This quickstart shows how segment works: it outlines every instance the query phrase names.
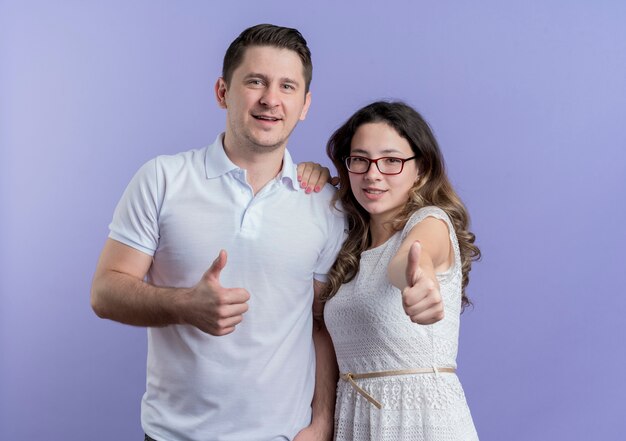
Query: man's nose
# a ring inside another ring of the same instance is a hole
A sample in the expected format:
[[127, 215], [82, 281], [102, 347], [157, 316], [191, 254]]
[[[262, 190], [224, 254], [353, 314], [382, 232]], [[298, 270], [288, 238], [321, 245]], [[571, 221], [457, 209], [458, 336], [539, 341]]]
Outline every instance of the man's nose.
[[271, 85], [265, 88], [264, 92], [261, 97], [260, 102], [264, 105], [268, 107], [274, 107], [278, 105], [280, 101], [279, 98], [279, 92], [275, 86]]

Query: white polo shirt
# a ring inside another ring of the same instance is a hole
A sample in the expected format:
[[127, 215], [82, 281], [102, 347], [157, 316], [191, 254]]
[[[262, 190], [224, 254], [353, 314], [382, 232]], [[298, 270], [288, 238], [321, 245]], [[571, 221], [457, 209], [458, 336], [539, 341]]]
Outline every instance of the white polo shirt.
[[191, 326], [179, 325], [148, 329], [147, 389], [142, 402], [142, 425], [146, 433], [157, 440], [234, 441], [292, 439], [298, 431], [310, 423], [314, 383], [315, 357], [312, 339], [312, 320], [313, 278], [324, 281], [344, 238], [344, 217], [329, 205], [334, 191], [328, 184], [319, 194], [307, 195], [298, 185], [295, 166], [287, 150], [284, 155], [282, 172], [255, 195], [246, 180], [246, 172], [230, 161], [224, 152], [221, 134], [211, 146], [170, 156], [160, 156], [143, 165], [128, 186], [115, 211], [108, 236], [154, 257], [146, 281], [158, 286], [190, 287], [196, 284], [223, 248], [228, 252], [228, 262], [221, 274], [221, 286], [246, 288], [250, 293], [249, 310], [233, 333], [219, 337], [208, 335]]

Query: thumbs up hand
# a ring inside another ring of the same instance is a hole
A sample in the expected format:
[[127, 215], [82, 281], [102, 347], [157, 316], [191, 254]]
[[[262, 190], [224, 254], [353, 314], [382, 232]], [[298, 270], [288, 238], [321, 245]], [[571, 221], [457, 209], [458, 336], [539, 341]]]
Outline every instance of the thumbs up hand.
[[422, 254], [421, 244], [417, 241], [412, 244], [407, 257], [406, 276], [407, 287], [402, 290], [402, 301], [405, 312], [410, 318], [412, 322], [424, 325], [436, 323], [444, 318], [444, 308], [439, 288], [439, 284], [435, 276], [432, 264], [428, 266]]
[[185, 299], [185, 307], [186, 315], [183, 322], [194, 326], [206, 333], [216, 336], [222, 336], [232, 333], [237, 325], [243, 320], [243, 315], [248, 309], [247, 302], [251, 296], [244, 288], [226, 288], [221, 285], [220, 280], [221, 271], [225, 268], [227, 261], [227, 254], [225, 250], [221, 250], [218, 256], [196, 285], [188, 291], [188, 295]]

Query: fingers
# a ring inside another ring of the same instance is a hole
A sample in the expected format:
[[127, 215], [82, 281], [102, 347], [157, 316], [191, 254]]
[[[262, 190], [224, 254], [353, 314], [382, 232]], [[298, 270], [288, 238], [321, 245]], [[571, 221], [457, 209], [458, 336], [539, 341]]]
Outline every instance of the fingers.
[[438, 322], [444, 318], [444, 306], [440, 291], [437, 283], [428, 278], [422, 278], [416, 285], [407, 287], [402, 291], [402, 297], [403, 307], [406, 313], [414, 323], [425, 325]]
[[207, 280], [219, 282], [220, 273], [226, 265], [227, 261], [227, 255], [226, 251], [222, 249], [219, 253], [217, 258], [213, 262], [211, 266], [207, 271], [204, 276]]
[[204, 275], [202, 280], [189, 292], [191, 301], [187, 303], [185, 310], [183, 321], [196, 327], [202, 331], [212, 335], [219, 336], [228, 334], [234, 331], [236, 326], [243, 320], [243, 315], [248, 309], [248, 302], [250, 295], [245, 288], [226, 288], [222, 286], [219, 279], [221, 272], [225, 267], [227, 262], [227, 252], [221, 249], [218, 255]]
[[[425, 325], [436, 323], [444, 318], [444, 306], [440, 296], [438, 290], [432, 290], [418, 302], [410, 305], [403, 303], [403, 305], [405, 312], [414, 323]], [[408, 291], [411, 288], [407, 288]]]
[[222, 289], [221, 292], [217, 293], [214, 299], [214, 306], [208, 311], [200, 315], [197, 327], [203, 331], [215, 336], [227, 335], [235, 330], [236, 326], [240, 324], [243, 320], [243, 316], [248, 310], [248, 306], [247, 302], [250, 297], [249, 293], [243, 288]]
[[421, 251], [421, 245], [419, 241], [415, 241], [410, 247], [407, 259], [406, 277], [407, 285], [412, 286], [416, 284], [418, 280], [419, 274], [419, 267]]
[[306, 190], [307, 194], [314, 190], [315, 192], [319, 192], [327, 180], [329, 176], [326, 178], [321, 178], [322, 174], [321, 170], [321, 166], [318, 165], [319, 167], [312, 170], [308, 179], [308, 184]]
[[248, 307], [247, 303], [250, 298], [250, 295], [246, 289], [240, 288], [221, 288], [212, 294], [212, 311], [209, 315], [213, 316], [215, 320], [231, 317], [238, 314], [241, 314], [247, 311]]
[[309, 179], [309, 187], [306, 188], [313, 186], [315, 192], [319, 192], [330, 179], [330, 171], [327, 167], [323, 167], [319, 164], [315, 164], [317, 167], [313, 170]]
[[302, 181], [303, 174], [305, 173], [307, 169], [312, 163], [308, 162], [302, 162], [304, 163], [299, 163], [297, 166], [297, 176], [298, 182]]
[[239, 325], [243, 320], [243, 313], [239, 314], [236, 314], [229, 317], [221, 318], [216, 320], [205, 332], [215, 336], [221, 336], [229, 334], [235, 331], [237, 325]]
[[300, 183], [300, 187], [306, 189], [305, 191], [309, 194], [312, 189], [313, 188], [309, 189], [310, 178], [311, 174], [314, 169], [316, 164], [311, 162], [305, 162], [298, 164], [297, 172], [297, 178]]
[[317, 163], [309, 162], [298, 164], [298, 179], [301, 188], [305, 188], [306, 193], [311, 193], [312, 191], [319, 192], [330, 179], [330, 170]]
[[224, 289], [223, 294], [219, 298], [218, 305], [233, 305], [244, 304], [250, 299], [250, 295], [246, 289], [240, 288], [231, 288], [229, 289]]
[[437, 308], [430, 310], [426, 310], [414, 315], [409, 316], [412, 322], [418, 324], [424, 325], [428, 325], [436, 323], [442, 320], [445, 316], [444, 311]]
[[407, 286], [402, 292], [402, 300], [405, 311], [407, 311], [419, 305], [426, 300], [435, 301], [440, 297], [439, 291], [434, 281], [424, 277], [424, 279], [420, 280], [418, 284], [411, 286]]
[[225, 333], [230, 333], [239, 324], [243, 321], [243, 315], [248, 309], [248, 305], [244, 303], [245, 304], [227, 305], [217, 310], [219, 317], [214, 320], [214, 329], [212, 333], [215, 335], [225, 335]]

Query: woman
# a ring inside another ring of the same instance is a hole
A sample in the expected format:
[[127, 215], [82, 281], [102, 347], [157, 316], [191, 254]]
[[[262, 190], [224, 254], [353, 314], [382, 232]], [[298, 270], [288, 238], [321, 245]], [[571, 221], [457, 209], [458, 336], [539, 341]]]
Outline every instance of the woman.
[[468, 214], [445, 174], [443, 159], [436, 141], [427, 124], [415, 110], [400, 102], [376, 102], [361, 109], [333, 134], [327, 145], [327, 152], [338, 171], [342, 185], [335, 199], [347, 214], [349, 225], [348, 237], [329, 275], [329, 291], [323, 296], [325, 321], [333, 341], [341, 375], [338, 385], [335, 415], [335, 439], [340, 440], [478, 440], [461, 385], [455, 373], [460, 312], [470, 303], [465, 291], [472, 261], [481, 255], [474, 243], [474, 235], [468, 231]]

